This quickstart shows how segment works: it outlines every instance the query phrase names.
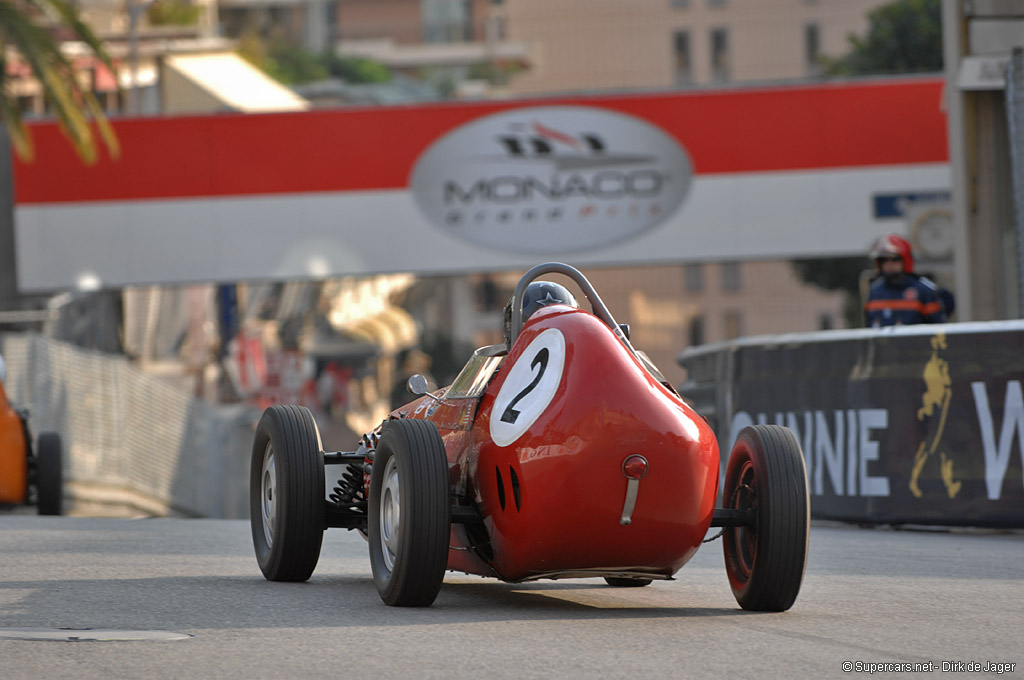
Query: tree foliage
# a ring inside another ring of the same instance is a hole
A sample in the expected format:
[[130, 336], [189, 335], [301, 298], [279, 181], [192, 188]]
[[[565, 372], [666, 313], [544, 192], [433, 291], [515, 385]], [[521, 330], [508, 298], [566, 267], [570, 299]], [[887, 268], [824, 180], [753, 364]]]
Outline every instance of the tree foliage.
[[243, 34], [239, 42], [237, 50], [242, 57], [274, 79], [285, 85], [295, 85], [324, 79], [328, 77], [328, 71], [315, 55], [283, 39], [277, 38], [266, 41], [254, 32]]
[[886, 74], [921, 72], [935, 72], [943, 70], [941, 10], [940, 0], [898, 0], [871, 10], [868, 16], [869, 28], [865, 36], [849, 35], [851, 50], [847, 55], [836, 59], [825, 59], [825, 72], [830, 75]]
[[801, 281], [826, 291], [840, 291], [845, 293], [844, 315], [848, 326], [855, 327], [863, 324], [863, 312], [861, 308], [861, 294], [860, 285], [862, 273], [872, 268], [872, 261], [866, 256], [792, 260], [790, 264]]
[[282, 38], [276, 38], [266, 41], [254, 33], [248, 33], [239, 40], [238, 53], [249, 62], [283, 84], [296, 85], [323, 80], [331, 77], [340, 78], [350, 83], [371, 83], [386, 82], [391, 79], [391, 73], [387, 66], [373, 60], [359, 57], [342, 57], [329, 52], [317, 53], [311, 52]]
[[372, 59], [353, 56], [339, 56], [328, 53], [321, 57], [331, 76], [337, 77], [354, 84], [367, 84], [387, 82], [391, 80], [391, 70], [385, 65]]
[[871, 260], [865, 256], [819, 259], [811, 259], [793, 260], [792, 265], [797, 274], [803, 281], [829, 291], [835, 291], [858, 292], [860, 273], [872, 267]]
[[91, 91], [80, 84], [71, 61], [61, 50], [59, 42], [43, 22], [53, 25], [83, 44], [87, 50], [112, 72], [117, 73], [102, 45], [91, 29], [82, 22], [73, 6], [63, 0], [0, 0], [0, 112], [14, 148], [22, 159], [31, 160], [34, 155], [30, 136], [24, 125], [17, 97], [13, 90], [11, 60], [23, 60], [41, 85], [44, 96], [61, 125], [62, 129], [84, 162], [95, 163], [99, 148], [92, 128], [94, 124], [100, 140], [114, 158], [119, 155], [119, 146], [115, 135], [98, 101]]
[[507, 60], [492, 60], [474, 63], [469, 67], [467, 75], [470, 79], [486, 80], [489, 84], [498, 86], [505, 85], [517, 74], [525, 69], [519, 62]]
[[192, 26], [197, 24], [199, 20], [201, 9], [199, 5], [179, 0], [155, 0], [147, 10], [147, 17], [151, 25], [158, 26]]
[[268, 73], [277, 80], [285, 84], [299, 84], [319, 81], [328, 77], [329, 72], [320, 59], [314, 54], [285, 42], [277, 42], [271, 46], [269, 54], [270, 59]]

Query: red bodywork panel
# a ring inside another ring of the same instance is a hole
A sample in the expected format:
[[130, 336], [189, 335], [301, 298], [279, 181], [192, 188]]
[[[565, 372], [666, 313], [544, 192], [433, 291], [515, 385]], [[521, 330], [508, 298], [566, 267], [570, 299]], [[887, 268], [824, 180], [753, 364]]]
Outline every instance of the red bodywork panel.
[[[603, 322], [585, 312], [560, 305], [542, 308], [528, 322], [481, 398], [447, 399], [439, 404], [427, 396], [399, 410], [408, 417], [435, 421], [445, 442], [455, 495], [478, 508], [489, 536], [489, 550], [480, 550], [480, 536], [470, 537], [464, 525], [453, 525], [449, 569], [519, 581], [534, 578], [618, 572], [670, 577], [695, 554], [711, 523], [718, 486], [719, 453], [715, 436], [704, 420], [650, 374]], [[519, 437], [503, 446], [495, 442], [491, 423], [514, 405], [526, 413], [531, 398], [543, 390], [538, 372], [555, 370], [561, 350], [561, 374], [550, 400], [539, 399], [540, 412]], [[620, 523], [628, 491], [622, 463], [631, 454], [640, 454], [648, 460], [648, 473], [638, 482], [635, 505], [629, 525]], [[502, 388], [519, 361], [531, 362], [517, 372], [535, 379], [520, 390], [517, 382], [511, 391], [526, 395], [495, 410]], [[536, 357], [542, 332], [554, 341], [542, 367]]]

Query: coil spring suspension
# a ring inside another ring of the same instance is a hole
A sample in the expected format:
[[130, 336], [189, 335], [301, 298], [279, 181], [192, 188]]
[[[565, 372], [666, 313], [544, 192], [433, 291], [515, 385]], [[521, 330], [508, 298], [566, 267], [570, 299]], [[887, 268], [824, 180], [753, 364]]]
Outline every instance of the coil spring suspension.
[[363, 491], [363, 463], [348, 463], [346, 469], [329, 496], [330, 500], [339, 508], [348, 509], [357, 509], [364, 512], [367, 506]]
[[[372, 463], [364, 462], [352, 462], [347, 465], [345, 471], [328, 497], [337, 507], [365, 512], [367, 508], [367, 501], [364, 494], [364, 474], [369, 474]], [[359, 450], [364, 452], [364, 461], [373, 461], [377, 436], [364, 436], [361, 441]]]

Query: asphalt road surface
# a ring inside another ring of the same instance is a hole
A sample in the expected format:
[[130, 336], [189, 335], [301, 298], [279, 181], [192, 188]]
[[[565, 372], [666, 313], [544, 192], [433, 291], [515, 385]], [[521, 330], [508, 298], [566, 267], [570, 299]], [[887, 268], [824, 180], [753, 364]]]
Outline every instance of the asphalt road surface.
[[657, 582], [645, 588], [614, 589], [597, 579], [515, 585], [450, 573], [434, 606], [422, 610], [383, 606], [373, 586], [365, 541], [352, 531], [328, 530], [318, 570], [307, 584], [265, 582], [256, 565], [247, 521], [62, 518], [0, 515], [0, 679], [76, 678], [330, 678], [336, 680], [360, 678], [806, 678], [866, 676], [871, 663], [935, 664], [933, 671], [874, 673], [883, 677], [933, 677], [989, 675], [1003, 662], [1004, 677], [1024, 677], [1024, 533], [903, 531], [814, 524], [809, 563], [801, 594], [792, 610], [779, 614], [746, 613], [737, 607], [727, 584], [719, 541], [708, 545], [669, 582]]

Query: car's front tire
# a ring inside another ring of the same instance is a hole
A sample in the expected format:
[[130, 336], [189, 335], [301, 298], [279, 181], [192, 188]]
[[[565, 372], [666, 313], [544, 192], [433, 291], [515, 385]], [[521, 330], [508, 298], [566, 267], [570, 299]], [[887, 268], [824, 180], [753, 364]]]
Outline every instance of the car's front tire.
[[305, 581], [311, 576], [318, 562], [325, 525], [325, 484], [324, 459], [318, 431], [312, 415], [305, 407], [290, 405], [276, 405], [265, 410], [258, 424], [252, 450], [250, 476], [250, 515], [252, 536], [258, 564], [266, 579], [274, 581]]
[[395, 606], [428, 606], [434, 602], [441, 588], [446, 567], [451, 523], [450, 481], [444, 444], [434, 424], [423, 420], [395, 420], [385, 423], [373, 460], [368, 515], [369, 550], [374, 581], [383, 602]]

